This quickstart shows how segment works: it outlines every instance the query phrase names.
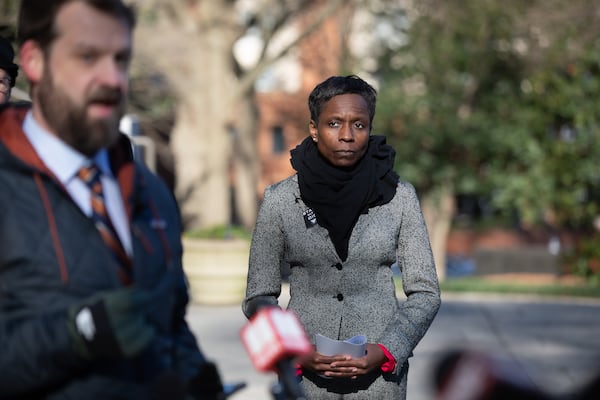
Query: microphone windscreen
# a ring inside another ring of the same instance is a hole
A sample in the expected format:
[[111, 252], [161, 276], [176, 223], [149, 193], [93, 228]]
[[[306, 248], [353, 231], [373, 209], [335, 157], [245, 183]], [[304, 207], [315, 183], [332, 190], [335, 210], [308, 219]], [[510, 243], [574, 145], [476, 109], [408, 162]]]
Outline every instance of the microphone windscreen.
[[467, 399], [476, 400], [551, 400], [551, 396], [539, 389], [535, 383], [528, 379], [524, 370], [517, 364], [510, 359], [500, 355], [464, 350], [456, 350], [447, 353], [437, 366], [434, 377], [436, 392], [436, 399], [441, 400]]
[[294, 312], [274, 307], [264, 307], [239, 331], [242, 341], [255, 367], [261, 371], [276, 370], [276, 363], [283, 359], [309, 353], [312, 347], [299, 320]]

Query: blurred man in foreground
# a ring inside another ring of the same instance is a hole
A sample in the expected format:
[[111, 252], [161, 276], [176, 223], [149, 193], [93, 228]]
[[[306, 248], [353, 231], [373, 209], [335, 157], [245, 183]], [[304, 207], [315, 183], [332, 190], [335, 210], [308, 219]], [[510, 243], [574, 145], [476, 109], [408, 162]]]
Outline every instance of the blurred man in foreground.
[[146, 399], [158, 397], [207, 399], [216, 398], [222, 387], [213, 365], [205, 360], [185, 320], [188, 295], [181, 263], [180, 223], [176, 203], [165, 185], [132, 157], [131, 144], [118, 130], [128, 91], [128, 72], [132, 51], [132, 32], [135, 22], [132, 10], [119, 0], [22, 0], [18, 31], [21, 70], [31, 86], [32, 106], [9, 106], [0, 111], [0, 332], [3, 350], [0, 362], [0, 398], [57, 399]]

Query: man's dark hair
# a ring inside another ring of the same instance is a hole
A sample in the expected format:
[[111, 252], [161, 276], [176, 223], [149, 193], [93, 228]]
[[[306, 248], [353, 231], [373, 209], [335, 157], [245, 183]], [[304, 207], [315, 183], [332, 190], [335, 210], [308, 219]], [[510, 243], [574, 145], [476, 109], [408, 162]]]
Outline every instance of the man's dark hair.
[[19, 13], [17, 37], [20, 46], [27, 40], [33, 40], [37, 42], [42, 50], [46, 51], [50, 45], [57, 36], [59, 32], [56, 31], [55, 20], [60, 9], [65, 5], [73, 1], [80, 1], [102, 12], [117, 18], [123, 19], [129, 26], [132, 31], [135, 25], [135, 15], [133, 9], [119, 0], [22, 0]]
[[377, 94], [374, 88], [356, 75], [350, 75], [348, 76], [333, 76], [322, 82], [315, 87], [310, 94], [308, 100], [308, 105], [310, 112], [310, 119], [318, 123], [319, 118], [323, 105], [335, 96], [346, 94], [358, 94], [366, 101], [369, 112], [371, 126], [375, 114], [376, 100]]
[[10, 41], [3, 37], [0, 37], [0, 69], [3, 69], [8, 75], [11, 81], [10, 87], [14, 87], [15, 85], [16, 79], [18, 75], [18, 65], [14, 63], [14, 51], [10, 42]]

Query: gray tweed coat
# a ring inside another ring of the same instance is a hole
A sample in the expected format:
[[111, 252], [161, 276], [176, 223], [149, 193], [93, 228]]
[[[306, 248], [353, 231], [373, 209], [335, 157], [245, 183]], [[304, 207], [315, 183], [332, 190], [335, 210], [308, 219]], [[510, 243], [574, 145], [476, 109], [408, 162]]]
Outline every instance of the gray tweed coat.
[[[387, 204], [369, 209], [368, 213], [360, 216], [351, 235], [347, 260], [340, 260], [326, 230], [317, 224], [307, 224], [303, 215], [308, 208], [300, 198], [297, 176], [295, 175], [267, 188], [259, 212], [252, 240], [246, 295], [242, 308], [247, 317], [249, 306], [253, 299], [266, 297], [276, 304], [281, 291], [281, 266], [287, 264], [290, 268], [290, 300], [288, 308], [296, 312], [313, 342], [316, 333], [339, 339], [345, 339], [359, 334], [366, 335], [368, 342], [383, 344], [397, 360], [397, 367], [391, 374], [378, 371], [371, 376], [361, 380], [324, 379], [305, 373], [301, 381], [309, 399], [404, 399], [406, 395], [406, 375], [408, 371], [408, 358], [429, 327], [440, 306], [440, 291], [426, 227], [414, 188], [409, 183], [399, 182], [395, 197]], [[402, 273], [403, 290], [407, 297], [405, 301], [397, 300], [391, 267], [397, 261]]]

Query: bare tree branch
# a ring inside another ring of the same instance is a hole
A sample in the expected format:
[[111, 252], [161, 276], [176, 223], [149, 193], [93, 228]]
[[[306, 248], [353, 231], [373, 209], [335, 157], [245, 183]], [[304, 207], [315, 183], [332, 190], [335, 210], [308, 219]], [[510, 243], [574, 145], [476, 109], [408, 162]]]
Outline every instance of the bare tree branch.
[[[329, 17], [342, 6], [354, 3], [354, 1], [335, 0], [333, 1], [328, 1], [324, 7], [320, 11], [293, 41], [289, 43], [276, 54], [270, 57], [262, 57], [256, 66], [245, 74], [240, 80], [235, 96], [239, 97], [251, 89], [258, 78], [265, 70], [265, 69], [284, 56], [292, 49], [296, 47], [302, 40], [311, 34]], [[264, 49], [268, 48], [268, 43], [265, 43]]]

